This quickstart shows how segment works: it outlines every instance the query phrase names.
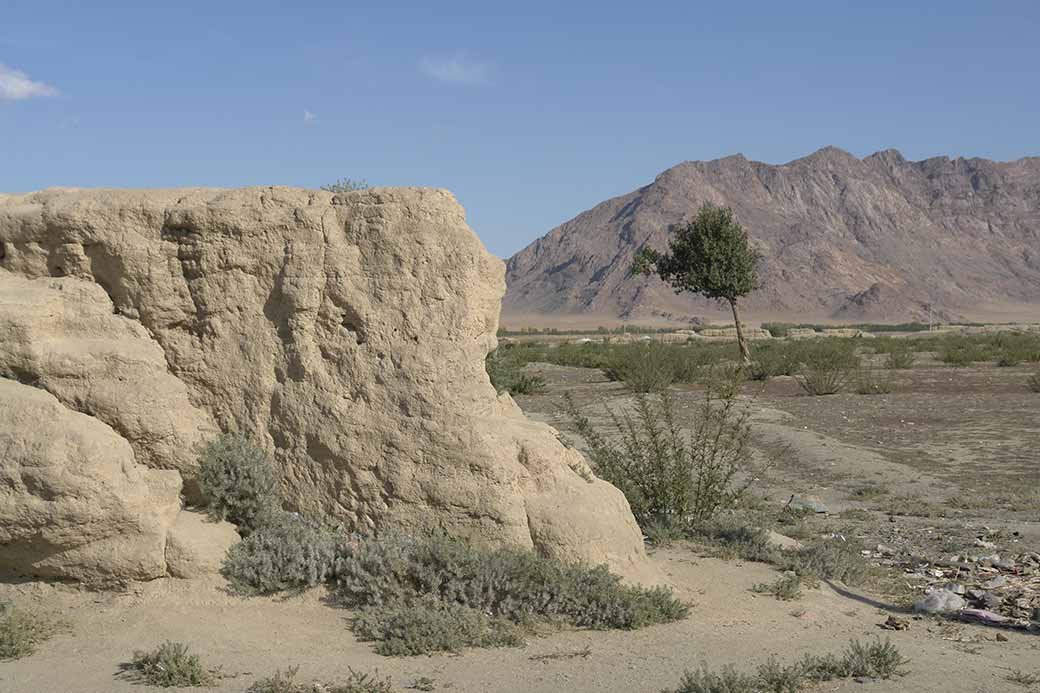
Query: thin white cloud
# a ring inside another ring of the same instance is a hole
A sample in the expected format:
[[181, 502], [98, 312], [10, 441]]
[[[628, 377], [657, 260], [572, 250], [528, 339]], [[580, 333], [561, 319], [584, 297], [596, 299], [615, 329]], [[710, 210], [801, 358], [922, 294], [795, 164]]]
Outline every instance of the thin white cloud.
[[57, 89], [44, 83], [33, 81], [24, 73], [0, 63], [0, 101], [17, 101], [40, 97], [55, 96], [59, 93]]
[[317, 119], [316, 115], [308, 110], [304, 110], [303, 115], [303, 122], [305, 126], [309, 126]]
[[425, 56], [421, 62], [421, 68], [427, 75], [438, 81], [450, 84], [469, 86], [486, 86], [491, 84], [491, 74], [494, 67], [489, 63], [476, 60], [461, 51], [451, 56]]

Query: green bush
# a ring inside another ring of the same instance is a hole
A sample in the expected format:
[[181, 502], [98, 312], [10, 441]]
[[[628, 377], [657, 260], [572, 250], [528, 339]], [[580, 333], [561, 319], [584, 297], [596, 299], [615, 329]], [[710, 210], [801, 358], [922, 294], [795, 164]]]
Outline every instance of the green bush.
[[1020, 364], [1022, 360], [1021, 355], [1017, 352], [1009, 350], [1004, 350], [999, 353], [997, 358], [996, 365], [999, 367], [1013, 367]]
[[835, 538], [818, 542], [794, 551], [779, 552], [777, 564], [783, 569], [794, 572], [799, 577], [841, 581], [848, 585], [854, 586], [862, 583], [868, 575], [868, 565], [863, 557], [859, 546], [855, 543]]
[[802, 578], [792, 572], [782, 577], [771, 583], [761, 583], [754, 585], [751, 589], [753, 592], [772, 595], [781, 600], [787, 601], [799, 599], [802, 595]]
[[749, 372], [750, 377], [754, 380], [766, 380], [773, 377], [794, 375], [798, 372], [799, 364], [798, 358], [799, 350], [793, 343], [775, 344], [767, 343], [754, 348], [752, 352], [753, 360]]
[[271, 677], [257, 681], [248, 688], [246, 693], [394, 693], [391, 678], [381, 678], [378, 673], [371, 674], [360, 672], [348, 667], [349, 675], [344, 683], [320, 683], [304, 684], [295, 682], [299, 667], [290, 667], [284, 674], [279, 670]]
[[591, 464], [596, 475], [618, 487], [627, 498], [634, 514], [642, 526], [658, 523], [682, 525], [706, 522], [721, 510], [733, 507], [745, 494], [754, 475], [744, 473], [752, 470], [749, 409], [738, 402], [734, 387], [719, 393], [728, 386], [710, 383], [698, 409], [691, 421], [693, 430], [687, 435], [680, 429], [672, 399], [664, 392], [656, 401], [641, 393], [635, 396], [635, 417], [607, 409], [611, 424], [610, 438], [594, 428], [588, 418], [581, 415], [572, 400], [567, 401], [570, 418], [589, 446]]
[[649, 341], [620, 346], [614, 350], [611, 361], [603, 370], [610, 380], [623, 382], [635, 392], [642, 393], [659, 392], [665, 390], [674, 382], [690, 382], [696, 378], [700, 365], [695, 358], [693, 350], [678, 346]]
[[483, 648], [521, 646], [524, 641], [522, 628], [505, 618], [492, 617], [477, 609], [443, 601], [434, 597], [429, 596], [411, 601], [397, 601], [379, 606], [371, 606], [360, 609], [353, 621], [353, 631], [360, 641], [376, 641], [375, 652], [388, 656], [409, 656], [441, 651], [455, 652], [467, 647]]
[[656, 623], [676, 620], [685, 616], [686, 608], [666, 590], [628, 587], [603, 566], [593, 568], [551, 560], [528, 551], [513, 548], [479, 549], [459, 540], [443, 536], [421, 538], [391, 535], [357, 542], [337, 562], [335, 570], [337, 579], [336, 600], [351, 608], [405, 604], [431, 596], [447, 604], [455, 604], [519, 624], [560, 616], [577, 627], [600, 629], [633, 629]]
[[907, 369], [913, 366], [915, 359], [915, 353], [910, 345], [904, 344], [897, 348], [893, 349], [887, 352], [885, 363], [886, 367], [890, 369]]
[[343, 541], [341, 534], [290, 513], [283, 513], [277, 518], [260, 527], [229, 549], [221, 571], [234, 590], [241, 594], [263, 594], [307, 588], [327, 582], [334, 577], [334, 566]]
[[335, 193], [344, 193], [365, 190], [370, 187], [366, 180], [360, 179], [341, 178], [330, 184], [322, 185], [321, 189], [328, 192]]
[[338, 538], [328, 530], [297, 521], [263, 527], [230, 550], [223, 571], [238, 592], [263, 593], [309, 586], [325, 581], [333, 583], [333, 601], [358, 612], [354, 627], [359, 638], [377, 641], [377, 651], [387, 654], [409, 654], [474, 646], [517, 644], [526, 627], [542, 622], [562, 620], [577, 627], [599, 629], [631, 629], [684, 618], [688, 609], [665, 589], [644, 589], [625, 585], [604, 566], [591, 568], [538, 556], [532, 552], [513, 548], [483, 549], [446, 536], [407, 536], [393, 532], [381, 536]]
[[779, 562], [781, 553], [780, 549], [770, 542], [768, 532], [764, 529], [732, 521], [712, 521], [692, 527], [691, 535], [717, 549], [720, 557], [728, 559], [739, 558], [743, 560], [774, 564]]
[[869, 576], [869, 565], [863, 557], [859, 544], [838, 538], [819, 540], [801, 548], [793, 550], [782, 550], [769, 542], [768, 533], [763, 529], [726, 521], [707, 522], [692, 529], [691, 536], [717, 548], [722, 558], [734, 558], [771, 564], [784, 571], [790, 571], [804, 582], [820, 579], [841, 581], [850, 586], [862, 584]]
[[201, 455], [198, 481], [201, 491], [207, 502], [206, 511], [213, 519], [230, 521], [238, 526], [243, 534], [247, 534], [268, 521], [280, 510], [279, 484], [267, 453], [244, 437], [236, 435], [221, 435], [205, 447]]
[[892, 377], [882, 372], [866, 368], [860, 368], [857, 373], [855, 380], [855, 393], [863, 395], [890, 394], [894, 388], [894, 382]]
[[[765, 689], [761, 685], [760, 680], [755, 676], [738, 672], [730, 665], [714, 671], [704, 665], [699, 669], [685, 672], [681, 680], [679, 687], [674, 693], [764, 693]], [[666, 690], [661, 693], [673, 693], [671, 690]]]
[[123, 667], [125, 673], [132, 679], [158, 687], [201, 687], [213, 685], [218, 677], [215, 673], [204, 668], [198, 655], [188, 653], [188, 647], [184, 644], [167, 641], [154, 651], [149, 652], [135, 651], [132, 661]]
[[771, 656], [767, 662], [758, 666], [756, 672], [756, 685], [758, 689], [770, 693], [798, 693], [805, 685], [805, 673], [800, 663], [790, 666], [785, 666]]
[[55, 629], [55, 625], [43, 617], [20, 609], [8, 602], [0, 601], [0, 661], [19, 659], [34, 654], [37, 645], [51, 637]]
[[952, 335], [941, 339], [939, 344], [938, 359], [943, 362], [955, 367], [968, 367], [977, 362], [989, 360], [996, 357], [993, 345], [992, 338]]
[[858, 641], [851, 641], [844, 654], [845, 676], [850, 677], [864, 677], [886, 679], [901, 675], [903, 667], [910, 662], [903, 657], [895, 646], [887, 639], [883, 642], [879, 639], [866, 645]]
[[823, 656], [807, 655], [793, 664], [786, 666], [773, 659], [759, 666], [754, 675], [741, 673], [729, 666], [715, 672], [703, 665], [699, 670], [685, 672], [679, 687], [673, 691], [666, 690], [661, 693], [797, 693], [817, 683], [847, 678], [889, 679], [907, 674], [904, 668], [909, 662], [890, 641], [877, 639], [868, 645], [853, 640], [841, 655], [828, 654]]
[[852, 344], [831, 339], [818, 339], [805, 350], [804, 357], [804, 364], [797, 377], [799, 383], [808, 394], [816, 396], [834, 394], [842, 391], [859, 368], [859, 359]]
[[546, 382], [543, 377], [522, 372], [522, 368], [528, 362], [525, 357], [529, 356], [529, 351], [520, 349], [498, 349], [488, 355], [486, 361], [486, 369], [491, 381], [497, 392], [508, 392], [515, 395], [520, 394], [538, 394], [545, 390]]

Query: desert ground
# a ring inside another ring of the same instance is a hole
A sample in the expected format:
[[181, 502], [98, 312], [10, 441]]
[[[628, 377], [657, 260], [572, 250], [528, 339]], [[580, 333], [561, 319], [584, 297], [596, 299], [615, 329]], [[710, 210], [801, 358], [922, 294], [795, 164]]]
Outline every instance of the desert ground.
[[[772, 464], [752, 486], [754, 516], [780, 533], [806, 542], [817, 536], [838, 536], [862, 543], [867, 560], [888, 576], [883, 587], [850, 588], [826, 580], [791, 602], [751, 591], [754, 585], [776, 579], [778, 571], [767, 564], [718, 557], [708, 546], [680, 540], [649, 548], [651, 560], [663, 581], [692, 606], [688, 619], [631, 632], [560, 630], [529, 639], [526, 646], [413, 657], [382, 657], [354, 638], [347, 625], [349, 614], [325, 603], [323, 588], [287, 596], [246, 598], [230, 595], [219, 576], [193, 580], [162, 579], [116, 591], [93, 591], [65, 584], [28, 583], [0, 585], [0, 598], [30, 605], [62, 621], [62, 630], [29, 658], [0, 664], [0, 690], [91, 693], [143, 690], [120, 671], [135, 650], [152, 648], [167, 639], [186, 643], [210, 666], [221, 670], [214, 691], [244, 691], [255, 679], [298, 665], [300, 680], [336, 681], [353, 669], [391, 677], [395, 689], [470, 691], [659, 691], [677, 688], [683, 671], [704, 665], [748, 670], [772, 658], [790, 662], [807, 653], [837, 652], [851, 639], [889, 638], [909, 660], [904, 676], [886, 680], [841, 680], [820, 685], [819, 690], [976, 692], [1031, 691], [1028, 675], [1040, 674], [1040, 631], [991, 626], [950, 618], [913, 616], [910, 607], [934, 576], [935, 563], [960, 554], [999, 553], [1007, 557], [1040, 550], [1040, 471], [1036, 452], [1040, 445], [1040, 396], [1024, 385], [1032, 364], [1000, 369], [990, 362], [956, 369], [924, 353], [912, 368], [894, 372], [891, 393], [868, 396], [850, 393], [808, 397], [791, 376], [744, 384], [741, 397], [751, 409], [755, 453]], [[629, 390], [597, 369], [530, 363], [523, 370], [546, 380], [544, 391], [515, 397], [529, 417], [551, 423], [580, 445], [562, 405], [568, 392], [595, 423], [632, 404]], [[788, 519], [783, 509], [792, 495], [817, 497], [827, 511]], [[671, 391], [681, 411], [692, 411], [701, 395], [697, 385], [675, 385]], [[906, 630], [882, 630], [890, 614], [910, 624]]]

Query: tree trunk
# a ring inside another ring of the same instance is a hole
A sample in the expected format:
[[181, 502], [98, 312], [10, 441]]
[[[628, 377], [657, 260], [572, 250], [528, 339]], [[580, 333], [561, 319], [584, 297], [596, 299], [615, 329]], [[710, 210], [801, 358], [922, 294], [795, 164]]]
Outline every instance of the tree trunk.
[[735, 323], [737, 339], [743, 365], [751, 365], [751, 356], [743, 330], [740, 319], [736, 299], [728, 299], [733, 313]]

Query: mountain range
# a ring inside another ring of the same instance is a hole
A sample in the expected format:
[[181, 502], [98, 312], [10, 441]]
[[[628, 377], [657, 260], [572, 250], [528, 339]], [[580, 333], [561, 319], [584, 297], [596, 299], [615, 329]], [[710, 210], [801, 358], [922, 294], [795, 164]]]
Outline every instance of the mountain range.
[[670, 226], [690, 218], [705, 200], [730, 207], [762, 254], [761, 288], [743, 300], [749, 318], [852, 321], [894, 321], [926, 318], [931, 313], [936, 319], [1017, 319], [1040, 314], [1040, 156], [1008, 162], [940, 157], [911, 162], [891, 148], [861, 159], [836, 147], [826, 147], [808, 156], [779, 166], [752, 161], [739, 154], [712, 161], [686, 161], [663, 172], [650, 184], [602, 203], [550, 231], [508, 260], [503, 322], [573, 319], [688, 321], [697, 317], [725, 315], [728, 308], [698, 297], [679, 295], [658, 279], [630, 275], [633, 256], [643, 244], [665, 249]]

